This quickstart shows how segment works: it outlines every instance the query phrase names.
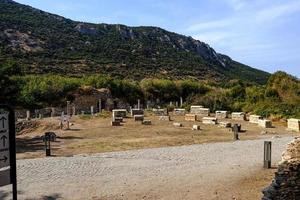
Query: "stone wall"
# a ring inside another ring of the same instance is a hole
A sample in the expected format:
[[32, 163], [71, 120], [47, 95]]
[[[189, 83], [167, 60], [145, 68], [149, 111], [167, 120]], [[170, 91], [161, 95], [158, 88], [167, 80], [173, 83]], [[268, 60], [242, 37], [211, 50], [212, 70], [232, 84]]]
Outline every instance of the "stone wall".
[[262, 191], [264, 195], [262, 200], [300, 200], [300, 139], [296, 139], [291, 143], [289, 144], [287, 150], [283, 154], [281, 163], [279, 165], [278, 170], [275, 174], [275, 177], [272, 182], [271, 185], [266, 188]]

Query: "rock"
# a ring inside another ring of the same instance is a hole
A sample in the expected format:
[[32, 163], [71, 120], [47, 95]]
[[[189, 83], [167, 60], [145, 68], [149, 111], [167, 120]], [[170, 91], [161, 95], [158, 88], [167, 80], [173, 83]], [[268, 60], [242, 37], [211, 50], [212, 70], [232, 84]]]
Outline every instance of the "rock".
[[180, 123], [176, 123], [176, 122], [172, 124], [176, 127], [180, 127], [184, 126]]
[[200, 125], [193, 125], [192, 130], [200, 130]]

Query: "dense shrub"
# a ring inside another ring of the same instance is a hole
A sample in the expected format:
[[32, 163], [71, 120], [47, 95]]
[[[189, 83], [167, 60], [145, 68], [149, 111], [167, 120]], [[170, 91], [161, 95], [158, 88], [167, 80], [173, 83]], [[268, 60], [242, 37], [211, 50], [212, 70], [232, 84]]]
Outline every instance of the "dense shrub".
[[80, 87], [85, 86], [91, 86], [95, 88], [109, 88], [114, 98], [120, 99], [131, 104], [137, 103], [137, 99], [154, 101], [158, 99], [167, 106], [169, 101], [179, 101], [180, 96], [184, 98], [186, 107], [192, 104], [197, 105], [202, 105], [211, 109], [211, 111], [221, 110], [240, 111], [255, 113], [267, 117], [271, 116], [282, 117], [296, 117], [300, 118], [300, 83], [298, 79], [282, 72], [278, 72], [271, 76], [267, 85], [247, 85], [240, 81], [235, 80], [222, 85], [215, 83], [211, 83], [193, 80], [179, 80], [175, 81], [164, 79], [145, 79], [140, 82], [126, 79], [113, 78], [109, 76], [100, 75], [84, 76], [80, 78], [76, 78], [53, 75], [44, 75], [10, 76], [19, 68], [13, 63], [8, 62], [4, 65], [0, 66], [0, 74], [1, 82], [0, 87], [4, 93], [0, 98], [1, 102], [9, 101], [11, 103], [24, 107], [35, 108], [54, 105], [59, 105], [63, 103], [72, 96], [71, 94]]

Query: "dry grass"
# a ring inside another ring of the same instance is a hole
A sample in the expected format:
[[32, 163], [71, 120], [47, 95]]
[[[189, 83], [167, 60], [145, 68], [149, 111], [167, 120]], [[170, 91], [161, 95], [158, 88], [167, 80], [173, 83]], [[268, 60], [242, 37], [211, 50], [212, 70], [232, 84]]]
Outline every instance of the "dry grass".
[[[71, 130], [57, 130], [57, 126], [48, 127], [46, 122], [53, 124], [58, 124], [58, 119], [43, 119], [44, 126], [38, 128], [37, 130], [25, 135], [18, 136], [18, 141], [23, 140], [26, 145], [27, 140], [29, 145], [31, 145], [31, 140], [38, 135], [42, 135], [46, 131], [55, 131], [60, 138], [53, 145], [53, 154], [57, 156], [66, 156], [78, 154], [106, 152], [145, 148], [152, 148], [170, 146], [174, 146], [198, 144], [212, 142], [232, 141], [233, 135], [228, 128], [222, 128], [212, 125], [205, 125], [200, 122], [185, 122], [183, 116], [172, 116], [172, 121], [159, 121], [157, 116], [148, 115], [146, 118], [152, 120], [152, 125], [147, 126], [135, 121], [131, 118], [126, 118], [122, 126], [116, 127], [110, 126], [110, 120], [105, 113], [104, 117], [97, 117], [91, 118], [88, 116], [72, 118], [72, 123]], [[242, 124], [242, 129], [247, 131], [239, 135], [241, 140], [253, 139], [261, 137], [260, 133], [264, 130], [256, 125], [245, 122], [238, 122]], [[28, 158], [44, 156], [43, 148], [38, 149], [33, 146], [32, 151], [28, 145], [25, 150], [20, 149], [18, 158]], [[281, 134], [290, 134], [280, 124], [276, 127], [270, 130]], [[195, 131], [191, 130], [193, 123], [201, 126], [201, 131]], [[173, 124], [174, 121], [183, 123], [183, 127], [174, 127]], [[41, 143], [35, 143], [35, 145], [44, 145]]]
[[222, 199], [244, 200], [261, 199], [262, 197], [262, 189], [270, 185], [274, 176], [276, 169], [262, 169], [260, 170], [252, 173], [240, 180], [224, 187], [217, 189], [215, 195], [216, 193], [215, 199], [224, 200]]

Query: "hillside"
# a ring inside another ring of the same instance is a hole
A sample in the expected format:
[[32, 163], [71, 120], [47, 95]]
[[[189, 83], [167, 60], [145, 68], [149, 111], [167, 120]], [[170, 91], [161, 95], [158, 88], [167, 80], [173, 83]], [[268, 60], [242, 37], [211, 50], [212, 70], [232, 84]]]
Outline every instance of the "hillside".
[[84, 74], [106, 74], [114, 76], [130, 78], [137, 80], [154, 77], [175, 79], [190, 78], [215, 80], [220, 81], [230, 79], [239, 79], [256, 83], [266, 83], [269, 74], [234, 61], [230, 57], [217, 53], [208, 45], [195, 39], [167, 31], [157, 27], [130, 27], [122, 25], [96, 24], [78, 22], [45, 12], [8, 0], [0, 0], [0, 62], [9, 59], [13, 59], [22, 66], [24, 73], [29, 74], [44, 74], [51, 73], [72, 76], [80, 76]]

